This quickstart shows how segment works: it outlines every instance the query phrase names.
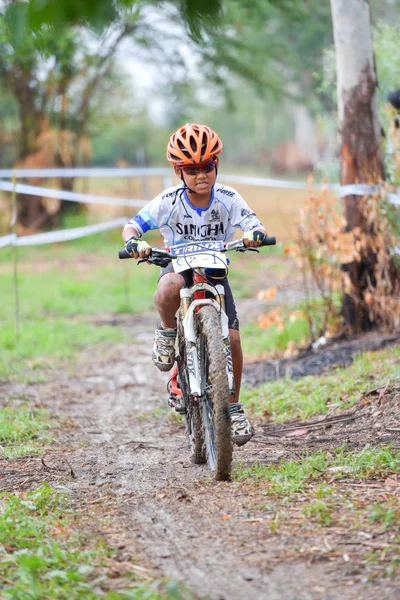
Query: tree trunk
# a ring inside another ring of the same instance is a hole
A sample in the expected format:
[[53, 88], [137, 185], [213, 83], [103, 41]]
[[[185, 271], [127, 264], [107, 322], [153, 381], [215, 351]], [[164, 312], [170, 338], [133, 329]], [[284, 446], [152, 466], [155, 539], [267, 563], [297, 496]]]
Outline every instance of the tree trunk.
[[[20, 124], [18, 158], [15, 166], [19, 167], [23, 167], [26, 159], [35, 152], [37, 139], [39, 134], [42, 121], [42, 115], [37, 111], [36, 104], [35, 89], [28, 74], [22, 73], [15, 79], [14, 86], [14, 92], [19, 106]], [[47, 212], [40, 198], [36, 196], [28, 196], [25, 194], [19, 194], [17, 198], [18, 204], [18, 222], [25, 228], [34, 230], [40, 227], [46, 220]]]
[[[376, 184], [384, 180], [384, 168], [381, 147], [381, 131], [379, 122], [376, 96], [377, 78], [372, 41], [369, 4], [367, 0], [331, 0], [332, 17], [336, 55], [339, 128], [342, 140], [341, 151], [341, 185], [358, 183]], [[344, 206], [346, 222], [346, 231], [360, 230], [360, 236], [367, 236], [367, 246], [360, 260], [343, 266], [349, 276], [352, 289], [344, 294], [343, 305], [343, 314], [347, 328], [352, 334], [374, 328], [363, 294], [370, 284], [374, 285], [375, 278], [374, 269], [376, 262], [376, 252], [372, 250], [373, 226], [369, 225], [362, 195], [351, 195], [344, 198]]]

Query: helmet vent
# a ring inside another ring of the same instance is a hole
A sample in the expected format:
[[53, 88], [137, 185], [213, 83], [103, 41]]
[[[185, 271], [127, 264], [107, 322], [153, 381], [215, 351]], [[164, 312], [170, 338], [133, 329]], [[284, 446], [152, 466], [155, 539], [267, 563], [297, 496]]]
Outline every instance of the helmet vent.
[[189, 152], [181, 140], [178, 139], [177, 141], [177, 145], [180, 151], [186, 156], [190, 157], [190, 153]]
[[190, 146], [194, 153], [195, 152], [197, 151], [197, 144], [196, 139], [192, 136], [191, 135], [189, 139], [190, 141]]
[[207, 146], [208, 137], [206, 133], [207, 132], [203, 132], [202, 139], [201, 151], [202, 150], [201, 156], [203, 157], [204, 154], [206, 150]]

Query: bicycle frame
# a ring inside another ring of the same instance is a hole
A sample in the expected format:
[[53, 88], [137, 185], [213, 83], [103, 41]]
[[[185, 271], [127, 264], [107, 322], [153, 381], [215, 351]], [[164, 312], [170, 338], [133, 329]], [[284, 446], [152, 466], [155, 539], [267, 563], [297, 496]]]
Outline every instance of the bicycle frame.
[[[225, 311], [225, 294], [224, 287], [219, 284], [215, 286], [208, 284], [204, 269], [198, 268], [193, 273], [193, 285], [189, 287], [185, 287], [180, 290], [181, 305], [183, 320], [183, 326], [185, 341], [187, 366], [189, 377], [189, 386], [192, 397], [199, 397], [203, 394], [205, 382], [201, 381], [200, 367], [196, 341], [197, 337], [196, 315], [202, 306], [209, 305], [214, 306], [220, 316], [221, 327], [227, 361], [226, 367], [230, 392], [234, 394], [234, 385], [233, 366], [229, 334], [228, 316]], [[206, 298], [206, 291], [215, 297], [213, 298]]]

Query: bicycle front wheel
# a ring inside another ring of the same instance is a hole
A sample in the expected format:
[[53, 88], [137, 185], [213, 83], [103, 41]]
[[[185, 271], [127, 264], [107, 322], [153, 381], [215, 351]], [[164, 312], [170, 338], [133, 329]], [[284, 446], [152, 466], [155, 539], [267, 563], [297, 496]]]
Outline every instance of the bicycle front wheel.
[[201, 400], [202, 404], [202, 414], [207, 460], [216, 480], [230, 480], [232, 457], [231, 426], [229, 407], [230, 392], [226, 368], [227, 357], [222, 334], [219, 314], [213, 306], [203, 306], [198, 313], [199, 325], [199, 353], [203, 391]]
[[182, 318], [181, 312], [179, 312], [178, 321], [178, 339], [180, 340], [179, 349], [179, 354], [177, 358], [178, 374], [179, 383], [181, 388], [185, 407], [185, 423], [186, 433], [188, 437], [191, 459], [196, 464], [203, 464], [207, 462], [205, 453], [204, 438], [200, 404], [192, 398], [190, 393], [189, 378], [186, 355], [185, 342], [183, 331]]

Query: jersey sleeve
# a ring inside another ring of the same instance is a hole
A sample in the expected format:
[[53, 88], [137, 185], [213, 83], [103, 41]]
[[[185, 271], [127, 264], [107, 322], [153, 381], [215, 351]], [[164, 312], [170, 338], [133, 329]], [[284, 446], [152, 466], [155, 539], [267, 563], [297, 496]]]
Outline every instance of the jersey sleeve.
[[242, 196], [236, 192], [235, 198], [232, 209], [231, 216], [231, 222], [234, 227], [239, 227], [243, 231], [247, 231], [263, 226], [253, 210], [250, 208]]
[[151, 201], [137, 213], [137, 215], [130, 220], [126, 225], [132, 225], [138, 232], [141, 236], [150, 230], [159, 229], [162, 224], [162, 196], [161, 194]]

